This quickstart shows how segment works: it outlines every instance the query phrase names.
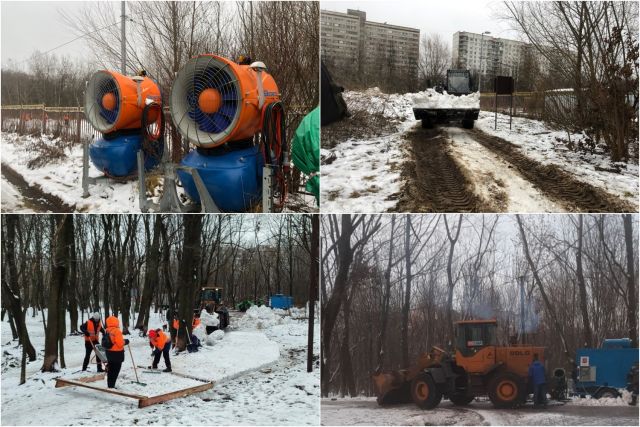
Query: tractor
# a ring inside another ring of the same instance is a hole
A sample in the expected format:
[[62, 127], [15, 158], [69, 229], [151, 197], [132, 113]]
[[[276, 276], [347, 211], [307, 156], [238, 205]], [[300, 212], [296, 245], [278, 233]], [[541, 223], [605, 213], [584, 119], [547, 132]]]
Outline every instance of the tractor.
[[225, 329], [229, 324], [229, 313], [223, 302], [223, 288], [210, 286], [201, 288], [199, 302], [199, 310], [205, 310], [210, 314], [217, 313], [220, 321], [218, 328], [221, 329]]
[[528, 367], [532, 363], [534, 354], [538, 355], [540, 362], [544, 364], [544, 348], [525, 345], [498, 346], [496, 338], [497, 320], [492, 320], [469, 320], [456, 322], [456, 338], [454, 355], [438, 347], [433, 347], [430, 352], [422, 354], [414, 365], [405, 370], [379, 373], [373, 376], [378, 404], [415, 402], [422, 409], [431, 409], [436, 407], [443, 397], [447, 398], [455, 405], [467, 405], [477, 396], [488, 395], [495, 408], [511, 408], [522, 404], [526, 401], [528, 382]]

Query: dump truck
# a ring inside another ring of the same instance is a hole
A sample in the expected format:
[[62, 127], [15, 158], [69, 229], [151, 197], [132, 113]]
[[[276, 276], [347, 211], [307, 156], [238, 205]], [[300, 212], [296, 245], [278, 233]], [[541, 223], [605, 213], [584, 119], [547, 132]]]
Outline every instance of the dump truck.
[[446, 125], [460, 122], [464, 128], [472, 129], [480, 111], [479, 102], [479, 95], [473, 97], [471, 76], [469, 70], [461, 69], [451, 69], [447, 71], [446, 84], [442, 87], [428, 90], [414, 97], [413, 113], [415, 118], [421, 121], [423, 128], [433, 128], [435, 124]]
[[493, 320], [470, 320], [456, 322], [455, 352], [453, 354], [438, 347], [433, 347], [430, 352], [422, 354], [414, 365], [404, 370], [378, 373], [373, 375], [378, 404], [402, 403], [413, 402], [423, 409], [431, 409], [436, 407], [444, 396], [456, 405], [467, 405], [477, 396], [488, 396], [496, 408], [512, 408], [524, 403], [528, 394], [528, 369], [533, 360], [534, 354], [538, 355], [540, 362], [544, 364], [544, 348], [526, 345], [499, 346], [496, 339], [497, 321]]
[[220, 323], [218, 327], [220, 329], [225, 329], [229, 324], [229, 313], [223, 302], [223, 287], [209, 286], [201, 288], [198, 307], [199, 310], [205, 309], [208, 313], [212, 314], [213, 312], [217, 313]]
[[619, 397], [621, 389], [627, 389], [637, 396], [638, 390], [638, 378], [637, 374], [639, 358], [638, 348], [632, 348], [630, 338], [621, 338], [619, 339], [604, 339], [599, 349], [585, 348], [578, 349], [576, 355], [577, 373], [576, 392], [583, 395], [590, 395], [595, 398], [610, 397]]

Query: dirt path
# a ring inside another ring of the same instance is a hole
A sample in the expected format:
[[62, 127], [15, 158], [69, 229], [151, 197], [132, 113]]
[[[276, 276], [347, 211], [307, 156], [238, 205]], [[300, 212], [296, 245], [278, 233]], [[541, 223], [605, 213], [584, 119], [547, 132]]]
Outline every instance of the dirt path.
[[528, 157], [520, 152], [518, 147], [500, 138], [488, 135], [476, 129], [468, 133], [480, 144], [511, 164], [521, 175], [529, 181], [547, 197], [553, 201], [565, 207], [567, 211], [582, 212], [635, 212], [634, 207], [617, 197], [591, 185], [578, 180], [568, 173], [553, 165], [545, 165]]
[[[14, 198], [19, 199], [19, 204], [25, 207], [24, 211], [45, 212], [69, 213], [75, 210], [57, 197], [42, 191], [39, 186], [29, 186], [22, 176], [10, 167], [3, 163], [1, 168], [2, 178], [8, 182], [19, 195], [13, 195]], [[2, 213], [14, 213], [12, 209], [20, 206], [8, 207], [3, 202]], [[5, 198], [4, 192], [1, 198]]]
[[496, 207], [482, 199], [474, 193], [474, 186], [470, 178], [455, 160], [451, 153], [448, 141], [442, 132], [415, 127], [406, 133], [413, 159], [405, 163], [402, 175], [405, 183], [398, 203], [393, 210], [397, 212], [496, 212]]

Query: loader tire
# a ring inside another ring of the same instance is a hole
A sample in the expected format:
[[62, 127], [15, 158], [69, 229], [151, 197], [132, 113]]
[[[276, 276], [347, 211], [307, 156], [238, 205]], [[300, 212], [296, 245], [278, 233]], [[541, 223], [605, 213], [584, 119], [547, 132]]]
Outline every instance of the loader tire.
[[596, 392], [593, 397], [596, 399], [605, 398], [617, 398], [621, 396], [619, 392], [616, 389], [608, 387], [603, 387]]
[[489, 382], [488, 387], [488, 395], [495, 408], [512, 408], [525, 402], [525, 385], [523, 380], [518, 376], [509, 372], [497, 373]]
[[421, 373], [411, 382], [411, 396], [414, 402], [422, 409], [433, 409], [439, 404], [442, 398], [442, 393], [437, 387], [435, 382], [431, 376], [426, 373]]
[[450, 399], [451, 403], [457, 406], [463, 406], [467, 405], [473, 401], [475, 397], [476, 396], [471, 396], [458, 394], [454, 394], [449, 396], [449, 401]]

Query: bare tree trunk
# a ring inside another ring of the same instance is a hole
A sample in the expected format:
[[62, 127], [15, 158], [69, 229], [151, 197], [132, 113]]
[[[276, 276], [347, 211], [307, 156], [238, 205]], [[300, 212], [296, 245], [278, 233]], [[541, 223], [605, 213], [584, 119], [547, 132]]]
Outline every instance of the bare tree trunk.
[[141, 299], [140, 298], [139, 315], [134, 329], [142, 330], [145, 334], [148, 327], [149, 314], [153, 293], [159, 280], [160, 246], [160, 242], [162, 222], [162, 215], [154, 215], [153, 239], [150, 247], [146, 255], [145, 277]]
[[638, 348], [638, 331], [637, 326], [638, 310], [636, 290], [634, 265], [637, 261], [634, 256], [632, 214], [624, 214], [623, 219], [625, 237], [625, 241], [627, 268], [626, 274], [627, 278], [627, 294], [628, 306], [627, 319], [629, 331], [629, 335], [632, 342], [632, 348]]
[[66, 264], [68, 247], [66, 227], [69, 227], [73, 219], [73, 215], [64, 215], [59, 220], [53, 251], [53, 261], [49, 295], [48, 311], [47, 315], [48, 319], [48, 325], [45, 340], [45, 353], [43, 365], [41, 369], [44, 372], [54, 372], [56, 369], [56, 363], [58, 360], [58, 344], [60, 337], [60, 310], [65, 311], [62, 305], [65, 285], [68, 273], [68, 267]]
[[388, 321], [389, 313], [389, 303], [391, 287], [391, 271], [393, 260], [394, 242], [393, 238], [395, 234], [395, 223], [396, 215], [391, 215], [391, 229], [389, 245], [388, 259], [386, 269], [384, 273], [385, 285], [383, 297], [383, 307], [381, 315], [381, 323], [380, 330], [378, 334], [376, 349], [377, 359], [377, 364], [375, 372], [378, 374], [382, 371], [384, 364], [384, 344]]
[[409, 318], [411, 295], [411, 282], [412, 278], [411, 274], [411, 256], [410, 243], [411, 221], [411, 215], [405, 215], [405, 255], [406, 277], [406, 283], [403, 308], [402, 313], [402, 356], [403, 366], [410, 367], [409, 352], [409, 340], [408, 336], [409, 328]]
[[182, 260], [179, 269], [178, 310], [179, 319], [181, 322], [181, 327], [178, 333], [176, 345], [179, 351], [185, 350], [189, 339], [187, 335], [191, 333], [194, 305], [194, 301], [199, 282], [199, 270], [201, 251], [201, 246], [202, 222], [203, 216], [199, 214], [191, 214], [183, 216], [184, 238], [183, 243]]
[[312, 229], [311, 238], [310, 265], [309, 298], [308, 332], [307, 355], [307, 372], [312, 372], [313, 368], [313, 351], [314, 333], [315, 311], [315, 303], [317, 299], [318, 291], [319, 267], [319, 247], [320, 243], [319, 232], [319, 215], [312, 215], [311, 218]]
[[448, 288], [447, 301], [447, 315], [446, 319], [447, 323], [446, 327], [449, 332], [448, 336], [451, 341], [455, 335], [453, 321], [453, 293], [456, 282], [453, 280], [452, 265], [455, 247], [461, 231], [462, 215], [459, 214], [457, 229], [454, 237], [450, 231], [447, 220], [447, 215], [444, 215], [444, 221], [448, 239], [450, 244], [446, 267]]
[[577, 283], [579, 291], [580, 305], [584, 334], [584, 344], [586, 348], [593, 348], [593, 342], [592, 333], [589, 316], [587, 301], [586, 283], [585, 283], [582, 259], [583, 253], [583, 215], [578, 215], [578, 222], [577, 229], [578, 237], [576, 255], [576, 269]]
[[69, 243], [68, 248], [68, 254], [67, 252], [69, 270], [67, 295], [70, 318], [70, 327], [69, 332], [73, 334], [78, 332], [77, 328], [78, 320], [78, 306], [76, 297], [77, 287], [76, 249], [75, 244], [75, 231], [73, 221], [70, 221], [70, 225], [64, 229], [66, 233], [65, 240]]

